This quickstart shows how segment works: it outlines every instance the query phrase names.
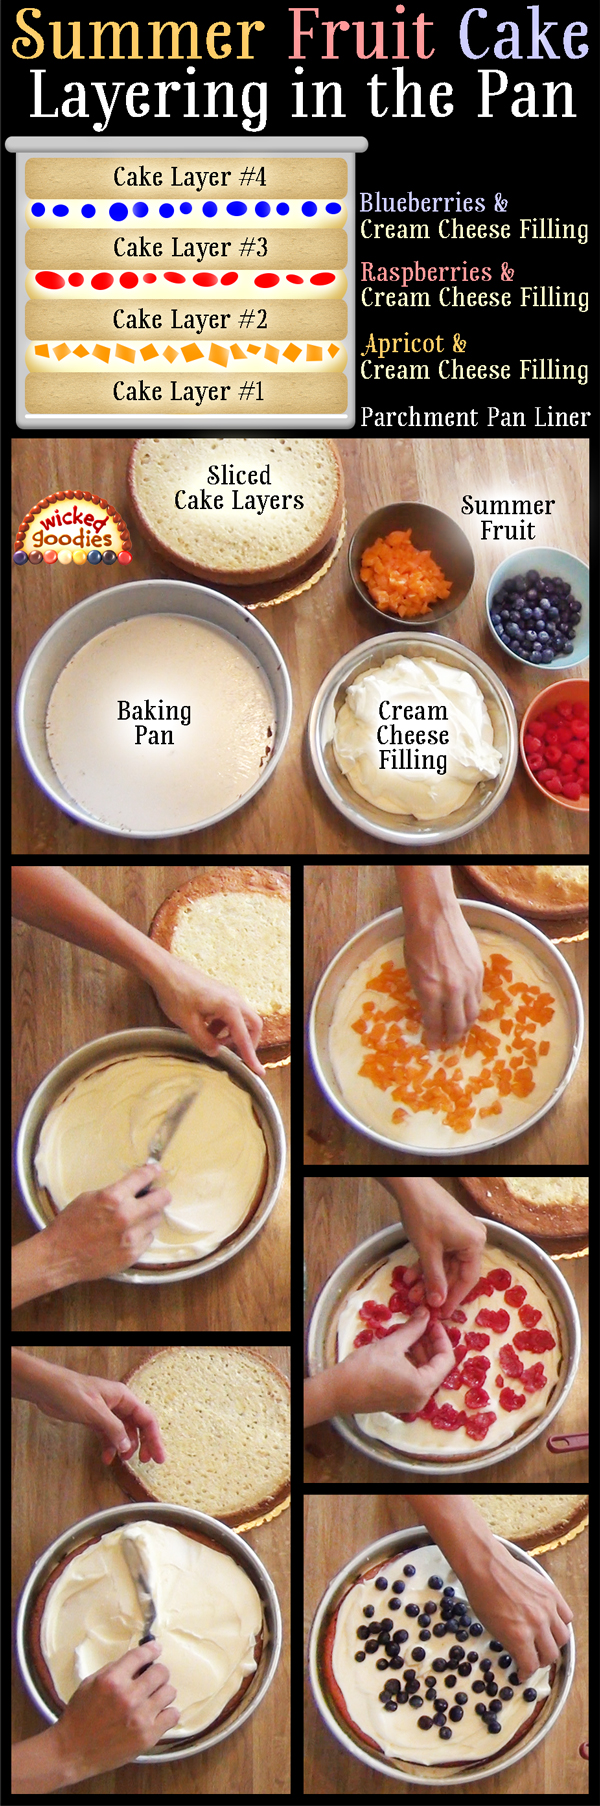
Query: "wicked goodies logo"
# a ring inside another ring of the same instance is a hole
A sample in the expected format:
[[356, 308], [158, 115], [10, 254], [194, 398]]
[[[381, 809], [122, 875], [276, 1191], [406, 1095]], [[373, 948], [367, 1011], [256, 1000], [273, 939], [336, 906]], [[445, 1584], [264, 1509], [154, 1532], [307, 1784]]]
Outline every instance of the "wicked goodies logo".
[[127, 525], [116, 508], [95, 493], [72, 489], [54, 493], [41, 500], [24, 517], [14, 541], [13, 561], [16, 565], [35, 564], [92, 564], [129, 564], [132, 559], [131, 540]]

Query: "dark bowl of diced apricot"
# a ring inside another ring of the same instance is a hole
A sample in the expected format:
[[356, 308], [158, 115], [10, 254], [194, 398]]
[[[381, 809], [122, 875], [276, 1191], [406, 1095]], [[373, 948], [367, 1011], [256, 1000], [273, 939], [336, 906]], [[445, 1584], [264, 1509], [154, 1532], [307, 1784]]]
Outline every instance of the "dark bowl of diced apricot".
[[371, 513], [354, 532], [348, 551], [349, 572], [356, 592], [383, 629], [415, 631], [437, 628], [442, 619], [456, 611], [465, 600], [472, 586], [475, 566], [473, 550], [461, 528], [444, 512], [422, 502], [392, 503]]

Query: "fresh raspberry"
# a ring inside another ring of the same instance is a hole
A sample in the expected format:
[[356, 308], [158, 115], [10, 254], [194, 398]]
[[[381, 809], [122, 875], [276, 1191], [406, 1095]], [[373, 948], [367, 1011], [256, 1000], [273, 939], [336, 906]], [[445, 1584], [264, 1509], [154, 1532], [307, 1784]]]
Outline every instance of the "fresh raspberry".
[[486, 1276], [482, 1276], [463, 1300], [465, 1304], [475, 1301], [479, 1296], [484, 1295], [491, 1297], [493, 1294], [494, 1288], [490, 1281]]
[[453, 1368], [450, 1373], [443, 1381], [443, 1388], [451, 1390], [457, 1390], [468, 1383], [463, 1374], [462, 1368], [458, 1365]]
[[490, 1362], [487, 1357], [483, 1355], [479, 1355], [468, 1359], [464, 1362], [462, 1370], [465, 1380], [476, 1385], [483, 1383], [486, 1379], [486, 1375], [490, 1367]]
[[572, 725], [572, 737], [575, 739], [583, 739], [588, 737], [589, 727], [587, 721], [579, 720], [574, 719]]
[[490, 1271], [487, 1276], [494, 1289], [504, 1291], [511, 1283], [512, 1276], [507, 1269], [500, 1267]]
[[430, 1421], [438, 1408], [436, 1401], [436, 1395], [435, 1393], [417, 1415], [426, 1420]]
[[579, 801], [584, 788], [582, 783], [569, 779], [563, 783], [563, 794], [571, 800]]
[[541, 1353], [556, 1346], [555, 1339], [548, 1329], [531, 1328], [517, 1332], [513, 1339], [514, 1345], [517, 1349], [535, 1353]]
[[528, 1393], [543, 1388], [547, 1381], [547, 1377], [542, 1362], [538, 1362], [527, 1369], [524, 1369], [521, 1375], [521, 1382]]
[[374, 1330], [367, 1328], [358, 1333], [354, 1340], [354, 1347], [359, 1348], [368, 1344], [371, 1343], [374, 1338]]
[[589, 705], [583, 702], [577, 702], [572, 705], [572, 715], [574, 719], [585, 720], [589, 725]]
[[459, 1342], [453, 1349], [455, 1365], [459, 1364], [467, 1353], [466, 1342]]
[[531, 772], [535, 774], [539, 774], [545, 762], [543, 752], [539, 751], [534, 753], [526, 754], [528, 766]]
[[500, 1374], [496, 1376], [495, 1385], [500, 1388], [503, 1388], [504, 1384], [504, 1377]]
[[449, 1324], [446, 1330], [448, 1337], [454, 1348], [455, 1348], [459, 1345], [461, 1333], [459, 1328]]
[[570, 777], [576, 769], [576, 762], [572, 755], [565, 751], [560, 762], [559, 771], [561, 776]]
[[557, 745], [548, 742], [549, 736], [547, 738], [545, 751], [547, 764], [551, 766], [557, 766], [562, 756], [562, 749]]
[[558, 743], [564, 746], [566, 746], [571, 737], [571, 730], [570, 725], [566, 724], [558, 730]]
[[391, 1316], [391, 1312], [385, 1304], [379, 1303], [373, 1300], [365, 1300], [361, 1306], [358, 1315], [367, 1321], [374, 1322], [378, 1321], [382, 1322], [389, 1321]]
[[408, 1295], [405, 1289], [401, 1287], [392, 1292], [389, 1301], [389, 1308], [392, 1313], [401, 1312], [406, 1313], [408, 1308]]
[[457, 1309], [452, 1314], [452, 1321], [458, 1323], [464, 1323], [468, 1320], [466, 1314], [462, 1309]]
[[483, 1387], [479, 1386], [471, 1387], [466, 1393], [465, 1398], [465, 1404], [468, 1408], [477, 1409], [490, 1403], [489, 1395]]
[[561, 703], [557, 705], [557, 713], [567, 722], [573, 718], [573, 705], [568, 703]]
[[510, 1377], [519, 1378], [523, 1375], [523, 1364], [515, 1350], [510, 1343], [500, 1349], [498, 1358], [500, 1367], [502, 1368], [503, 1373]]
[[538, 782], [544, 786], [547, 786], [548, 782], [554, 778], [555, 774], [552, 768], [546, 765], [545, 759], [542, 764], [542, 768], [537, 772]]
[[496, 1413], [492, 1411], [483, 1411], [468, 1419], [466, 1426], [466, 1433], [472, 1440], [483, 1441], [491, 1426], [496, 1420]]
[[519, 1310], [518, 1314], [522, 1325], [526, 1328], [530, 1328], [534, 1327], [536, 1323], [540, 1321], [542, 1313], [530, 1305], [525, 1304]]
[[545, 787], [548, 791], [554, 794], [562, 794], [563, 790], [562, 780], [555, 770], [550, 777], [546, 780]]
[[446, 1403], [438, 1407], [432, 1415], [431, 1420], [433, 1427], [450, 1431], [464, 1427], [467, 1421], [465, 1411], [458, 1412], [450, 1403]]
[[411, 1270], [407, 1266], [397, 1265], [392, 1272], [392, 1281], [394, 1285], [402, 1285], [404, 1282], [404, 1275]]
[[517, 1395], [510, 1388], [505, 1387], [500, 1394], [499, 1403], [501, 1407], [508, 1412], [517, 1410], [521, 1408], [525, 1402], [525, 1394]]
[[494, 1312], [484, 1308], [478, 1314], [476, 1318], [476, 1322], [481, 1328], [490, 1329], [498, 1333], [503, 1333], [508, 1329], [510, 1322], [510, 1317], [508, 1312], [504, 1310]]
[[404, 1422], [409, 1423], [417, 1420], [418, 1416], [423, 1414], [417, 1413], [400, 1413], [391, 1415], [398, 1415], [399, 1420]]
[[489, 1346], [490, 1338], [485, 1332], [470, 1331], [465, 1334], [465, 1342], [468, 1348], [480, 1351]]
[[382, 1324], [378, 1324], [374, 1326], [374, 1334], [377, 1339], [383, 1339], [391, 1334], [395, 1333], [395, 1331], [402, 1326], [393, 1324], [389, 1326]]
[[521, 1305], [526, 1300], [526, 1288], [520, 1285], [515, 1285], [510, 1290], [506, 1291], [504, 1297], [507, 1304], [517, 1307]]

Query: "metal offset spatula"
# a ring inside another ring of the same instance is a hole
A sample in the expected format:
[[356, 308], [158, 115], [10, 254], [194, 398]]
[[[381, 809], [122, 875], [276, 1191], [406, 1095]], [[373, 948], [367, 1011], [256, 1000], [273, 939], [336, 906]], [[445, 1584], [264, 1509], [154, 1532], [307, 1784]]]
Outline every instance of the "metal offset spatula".
[[140, 1646], [152, 1640], [154, 1634], [152, 1628], [156, 1619], [156, 1607], [151, 1591], [148, 1577], [144, 1570], [143, 1557], [137, 1541], [125, 1534], [123, 1538], [123, 1553], [136, 1588], [143, 1615], [143, 1633], [139, 1640]]
[[[199, 1093], [200, 1084], [193, 1089], [187, 1092], [170, 1107], [152, 1137], [145, 1163], [159, 1164], [176, 1130], [185, 1116], [190, 1106]], [[142, 1196], [151, 1190], [151, 1186], [147, 1186], [137, 1195]]]

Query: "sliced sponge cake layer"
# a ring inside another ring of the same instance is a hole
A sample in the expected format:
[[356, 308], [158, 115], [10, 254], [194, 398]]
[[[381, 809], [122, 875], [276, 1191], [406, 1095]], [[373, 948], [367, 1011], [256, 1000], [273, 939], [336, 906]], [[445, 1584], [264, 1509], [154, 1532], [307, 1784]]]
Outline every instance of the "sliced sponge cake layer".
[[500, 1494], [485, 1493], [470, 1495], [494, 1533], [516, 1542], [526, 1549], [539, 1547], [553, 1540], [558, 1541], [585, 1525], [588, 1513], [588, 1495], [583, 1493], [553, 1494]]
[[344, 489], [342, 468], [334, 443], [326, 439], [217, 439], [206, 436], [201, 438], [136, 440], [127, 467], [129, 491], [138, 526], [155, 551], [203, 581], [235, 586], [271, 582], [300, 571], [338, 536], [343, 514]]
[[236, 1528], [246, 1527], [282, 1509], [289, 1499], [289, 1385], [282, 1372], [261, 1355], [246, 1348], [197, 1346], [165, 1349], [151, 1356], [132, 1371], [125, 1383], [156, 1413], [166, 1449], [166, 1463], [140, 1463], [138, 1456], [124, 1463], [118, 1457], [113, 1472], [125, 1491], [134, 1499], [176, 1503], [205, 1512]]
[[160, 907], [149, 929], [152, 938], [176, 957], [239, 991], [263, 1019], [261, 1046], [279, 1046], [290, 1038], [290, 881], [286, 873], [267, 867], [210, 867], [173, 892]]

